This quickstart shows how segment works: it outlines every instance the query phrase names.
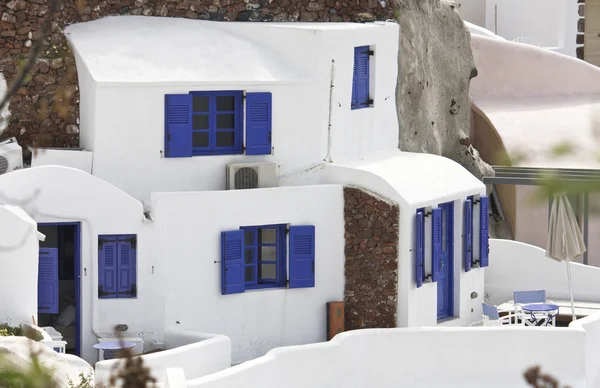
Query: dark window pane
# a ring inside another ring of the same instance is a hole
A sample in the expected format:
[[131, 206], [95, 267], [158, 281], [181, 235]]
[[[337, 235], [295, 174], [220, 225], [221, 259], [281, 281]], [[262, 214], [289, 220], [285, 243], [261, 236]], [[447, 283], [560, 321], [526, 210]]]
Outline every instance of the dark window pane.
[[196, 130], [204, 130], [209, 129], [209, 116], [207, 115], [194, 114], [193, 117], [193, 126], [192, 128]]
[[224, 131], [226, 132], [220, 131], [222, 132], [217, 132], [216, 137], [216, 143], [217, 147], [230, 147], [234, 146], [234, 132], [230, 131]]
[[277, 230], [273, 228], [261, 228], [260, 231], [260, 242], [264, 244], [275, 244], [276, 242], [276, 234]]
[[259, 279], [276, 279], [276, 264], [261, 264], [259, 267]]
[[231, 111], [235, 110], [235, 97], [233, 96], [217, 96], [216, 103], [217, 112], [218, 111]]
[[193, 132], [193, 139], [192, 146], [195, 147], [208, 147], [209, 145], [209, 133], [207, 132]]
[[249, 267], [245, 267], [245, 280], [246, 282], [250, 282], [254, 281], [254, 267], [252, 266], [247, 266]]
[[245, 263], [248, 264], [252, 264], [254, 260], [253, 253], [254, 249], [252, 248], [246, 248], [245, 251]]
[[260, 249], [260, 260], [263, 261], [276, 261], [276, 247], [274, 246], [261, 246]]
[[246, 230], [245, 233], [245, 245], [248, 246], [254, 245], [254, 240], [253, 235], [254, 237], [254, 231], [250, 230]]
[[194, 96], [193, 99], [193, 112], [208, 112], [209, 110], [209, 97], [207, 96]]
[[218, 114], [217, 117], [217, 129], [234, 129], [235, 119], [235, 115], [233, 114]]

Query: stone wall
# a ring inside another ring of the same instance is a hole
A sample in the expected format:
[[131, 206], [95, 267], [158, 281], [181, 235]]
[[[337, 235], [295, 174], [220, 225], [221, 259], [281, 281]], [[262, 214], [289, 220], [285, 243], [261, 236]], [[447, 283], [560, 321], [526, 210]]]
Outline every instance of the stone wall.
[[358, 188], [344, 187], [345, 246], [345, 275], [346, 279], [345, 292], [345, 330], [368, 328], [383, 328], [396, 327], [398, 268], [399, 207]]
[[578, 33], [576, 38], [577, 48], [577, 57], [580, 59], [584, 59], [584, 44], [585, 22], [585, 0], [577, 0], [578, 4], [578, 14], [580, 18], [578, 21]]
[[[10, 136], [16, 136], [22, 145], [29, 145], [63, 147], [77, 147], [79, 139], [79, 117], [77, 81], [74, 59], [67, 46], [62, 30], [67, 24], [97, 19], [109, 15], [134, 15], [161, 16], [220, 21], [327, 21], [331, 22], [384, 20], [393, 18], [393, 11], [385, 0], [89, 0], [59, 0], [59, 9], [52, 26], [52, 32], [48, 39], [48, 44], [31, 72], [28, 83], [11, 101], [12, 118], [8, 128], [0, 139]], [[48, 14], [50, 0], [0, 0], [0, 70], [10, 83], [16, 75], [20, 65], [28, 54], [33, 40], [37, 38], [40, 27]]]

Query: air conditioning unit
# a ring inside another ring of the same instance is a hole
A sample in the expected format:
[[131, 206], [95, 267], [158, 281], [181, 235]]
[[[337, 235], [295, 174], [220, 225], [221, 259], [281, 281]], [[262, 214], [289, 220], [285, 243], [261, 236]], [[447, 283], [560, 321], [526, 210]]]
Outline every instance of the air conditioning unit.
[[1, 142], [0, 143], [0, 175], [19, 169], [23, 168], [23, 163], [22, 148], [14, 137]]
[[276, 163], [240, 163], [238, 164], [231, 164], [226, 167], [226, 189], [231, 190], [252, 189], [259, 188], [276, 187]]

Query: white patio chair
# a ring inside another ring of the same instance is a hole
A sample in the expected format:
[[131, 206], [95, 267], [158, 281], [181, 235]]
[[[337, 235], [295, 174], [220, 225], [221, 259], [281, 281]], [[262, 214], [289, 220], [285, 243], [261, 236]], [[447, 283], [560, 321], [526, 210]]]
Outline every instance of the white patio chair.
[[519, 321], [519, 317], [513, 312], [508, 310], [502, 311], [508, 313], [500, 318], [500, 313], [499, 309], [495, 306], [484, 303], [482, 303], [483, 313], [483, 318], [482, 326], [491, 326], [510, 325], [515, 324]]

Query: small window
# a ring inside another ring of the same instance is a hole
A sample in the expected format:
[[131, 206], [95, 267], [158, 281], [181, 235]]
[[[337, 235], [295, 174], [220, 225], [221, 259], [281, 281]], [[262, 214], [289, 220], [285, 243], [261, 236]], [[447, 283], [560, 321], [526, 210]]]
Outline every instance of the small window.
[[104, 235], [98, 237], [98, 297], [103, 299], [110, 298], [137, 298], [137, 285], [136, 276], [137, 268], [136, 257], [137, 239], [136, 235]]
[[363, 46], [359, 47], [356, 47], [354, 52], [353, 75], [352, 95], [351, 108], [352, 109], [366, 108], [372, 105], [372, 101], [370, 98], [370, 59], [372, 52], [369, 46]]
[[289, 288], [306, 288], [315, 286], [315, 226], [290, 226], [288, 232], [285, 224], [279, 225], [249, 226], [242, 227], [238, 230], [222, 232], [221, 238], [222, 254], [221, 258], [222, 268], [222, 294], [228, 294], [241, 293], [248, 289], [257, 289], [289, 286]]

